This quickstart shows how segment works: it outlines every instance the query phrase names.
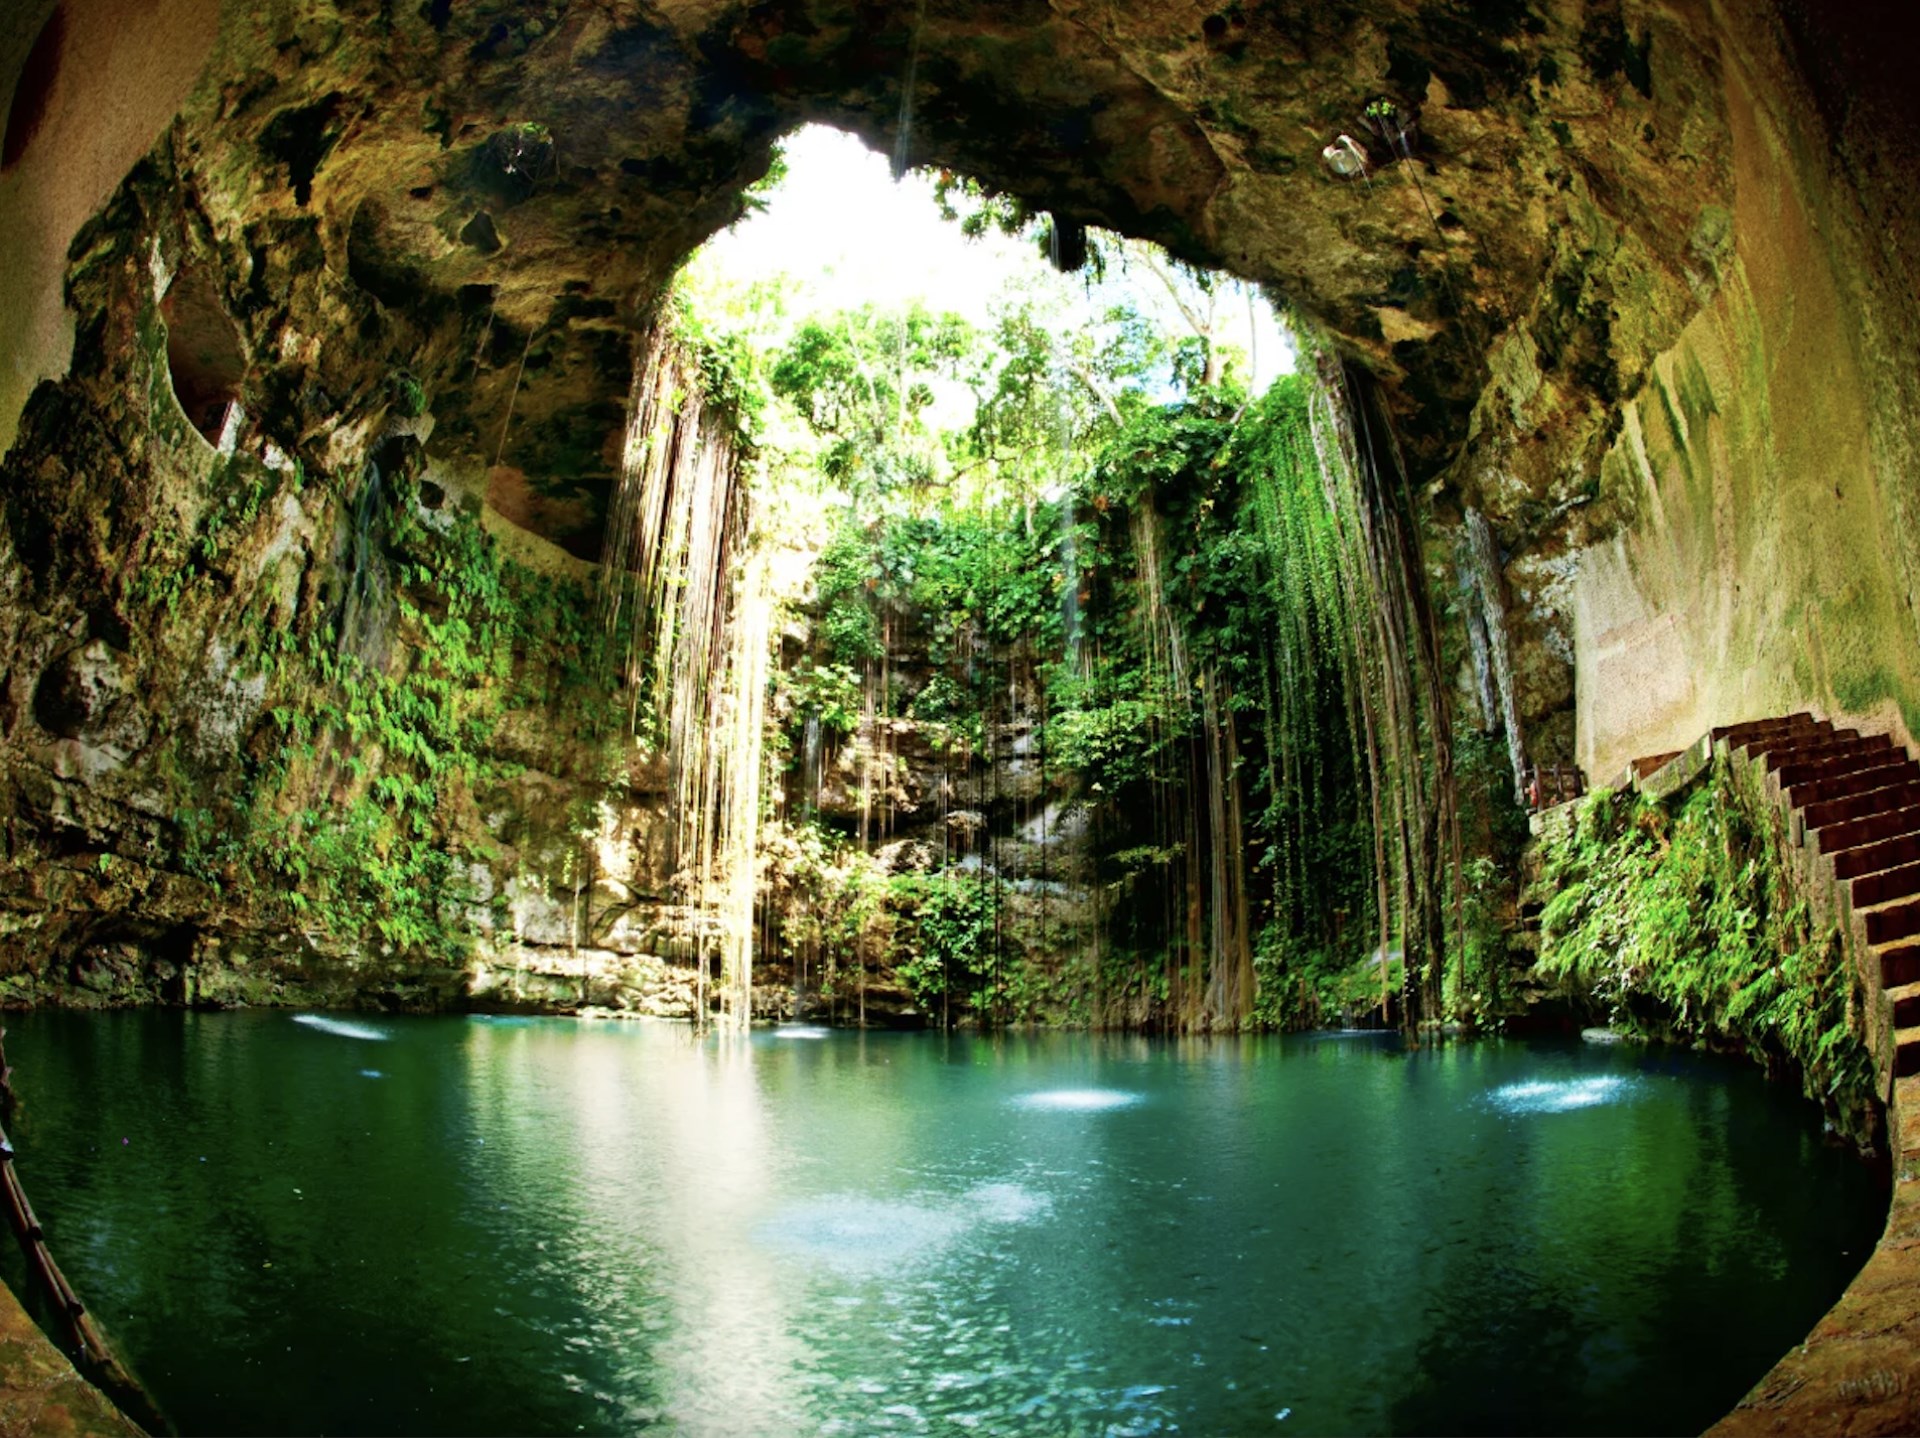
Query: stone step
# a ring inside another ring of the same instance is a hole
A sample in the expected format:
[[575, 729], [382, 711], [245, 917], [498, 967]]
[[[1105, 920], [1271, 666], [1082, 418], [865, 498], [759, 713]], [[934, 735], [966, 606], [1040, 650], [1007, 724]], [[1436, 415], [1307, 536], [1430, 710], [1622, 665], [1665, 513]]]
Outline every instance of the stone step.
[[1856, 911], [1864, 922], [1869, 943], [1877, 947], [1920, 937], [1920, 899], [1903, 899]]
[[1902, 759], [1895, 762], [1874, 765], [1845, 774], [1794, 786], [1784, 792], [1783, 797], [1796, 808], [1848, 796], [1909, 779], [1920, 780], [1920, 765], [1909, 759]]
[[1831, 721], [1804, 715], [1779, 720], [1760, 721], [1744, 726], [1736, 726], [1733, 731], [1717, 731], [1729, 744], [1743, 744], [1759, 740], [1771, 739], [1783, 734], [1831, 731], [1834, 727]]
[[1786, 744], [1765, 751], [1765, 767], [1770, 774], [1790, 765], [1827, 760], [1862, 754], [1882, 754], [1891, 749], [1891, 740], [1886, 734], [1861, 736], [1852, 730], [1838, 730], [1834, 734], [1800, 743]]
[[1901, 898], [1920, 895], [1920, 861], [1862, 875], [1851, 880], [1849, 898], [1854, 909], [1860, 910]]
[[1806, 831], [1806, 842], [1818, 855], [1831, 855], [1898, 836], [1920, 833], [1920, 806], [1895, 809]]
[[1816, 829], [1839, 822], [1920, 803], [1920, 779], [1911, 779], [1847, 796], [1831, 799], [1805, 806], [1800, 816], [1801, 826], [1806, 829]]
[[1818, 727], [1792, 728], [1754, 736], [1739, 744], [1730, 746], [1753, 756], [1786, 748], [1824, 742], [1835, 737], [1837, 733], [1830, 724]]
[[1680, 756], [1685, 751], [1672, 751], [1665, 753], [1632, 760], [1629, 767], [1633, 780], [1642, 780]]
[[1797, 758], [1769, 772], [1769, 781], [1782, 791], [1806, 784], [1846, 776], [1864, 769], [1882, 766], [1888, 762], [1883, 748], [1814, 758]]
[[1920, 1071], [1920, 1026], [1896, 1030], [1895, 1077], [1907, 1077]]
[[1736, 747], [1743, 745], [1752, 738], [1795, 728], [1808, 728], [1827, 723], [1803, 711], [1790, 715], [1715, 727], [1710, 731], [1712, 743], [1725, 742]]
[[1848, 851], [1834, 853], [1832, 860], [1834, 878], [1841, 880], [1850, 879], [1879, 871], [1897, 868], [1920, 861], [1920, 834], [1896, 836], [1881, 842], [1860, 846]]
[[1892, 1003], [1893, 1018], [1896, 1029], [1911, 1028], [1920, 1024], [1920, 982], [1914, 982], [1887, 989], [1886, 996]]
[[1920, 982], [1920, 944], [1902, 943], [1877, 947], [1874, 952], [1879, 963], [1883, 990]]

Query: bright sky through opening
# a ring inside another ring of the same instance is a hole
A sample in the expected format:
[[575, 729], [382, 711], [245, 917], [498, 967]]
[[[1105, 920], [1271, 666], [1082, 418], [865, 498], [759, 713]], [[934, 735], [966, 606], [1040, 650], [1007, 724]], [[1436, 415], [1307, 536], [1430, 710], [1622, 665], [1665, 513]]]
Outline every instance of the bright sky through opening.
[[[990, 326], [995, 300], [1012, 287], [1056, 295], [1068, 313], [1090, 319], [1122, 299], [1178, 330], [1179, 319], [1161, 282], [1137, 266], [1113, 267], [1102, 282], [1054, 272], [1033, 242], [993, 232], [971, 241], [939, 214], [931, 181], [916, 172], [895, 183], [885, 158], [851, 135], [818, 125], [802, 128], [785, 141], [786, 175], [764, 198], [765, 208], [714, 238], [693, 263], [695, 283], [744, 283], [780, 275], [791, 281], [785, 299], [788, 314], [850, 310], [868, 302], [887, 309], [917, 300], [932, 311], [952, 310], [983, 328]], [[1220, 343], [1251, 356], [1255, 394], [1294, 367], [1294, 345], [1265, 299], [1237, 287], [1221, 300]], [[1257, 327], [1249, 340], [1249, 310]]]

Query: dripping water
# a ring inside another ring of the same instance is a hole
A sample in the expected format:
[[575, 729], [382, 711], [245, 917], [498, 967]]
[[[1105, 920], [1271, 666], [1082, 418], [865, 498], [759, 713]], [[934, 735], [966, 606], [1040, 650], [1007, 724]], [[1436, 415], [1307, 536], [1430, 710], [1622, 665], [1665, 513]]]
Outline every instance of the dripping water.
[[802, 756], [802, 818], [816, 818], [818, 813], [822, 757], [822, 727], [819, 712], [811, 712], [807, 717], [804, 730]]

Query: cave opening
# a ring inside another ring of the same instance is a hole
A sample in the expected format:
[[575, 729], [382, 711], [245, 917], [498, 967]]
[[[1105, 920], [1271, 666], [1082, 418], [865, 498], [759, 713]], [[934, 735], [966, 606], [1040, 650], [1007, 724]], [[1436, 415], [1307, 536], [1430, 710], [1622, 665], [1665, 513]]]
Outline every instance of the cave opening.
[[[1191, 646], [1222, 645], [1273, 690], [1246, 635], [1268, 623], [1275, 577], [1249, 563], [1204, 600], [1185, 576], [1216, 557], [1160, 533], [1230, 511], [1212, 544], [1254, 543], [1252, 501], [1237, 483], [1208, 483], [1183, 444], [1226, 473], [1233, 435], [1278, 405], [1300, 424], [1302, 387], [1268, 402], [1275, 379], [1293, 372], [1295, 344], [1260, 290], [1103, 230], [1079, 235], [1076, 273], [1060, 264], [1059, 224], [948, 170], [893, 174], [853, 136], [813, 127], [788, 139], [753, 213], [703, 248], [680, 272], [636, 377], [623, 477], [609, 502], [604, 565], [630, 580], [627, 679], [667, 760], [680, 814], [710, 813], [673, 857], [728, 938], [697, 958], [699, 1013], [713, 1000], [735, 1025], [768, 1008], [901, 1025], [1023, 1022], [1029, 968], [1111, 1023], [1239, 1025], [1252, 1010], [1254, 925], [1292, 924], [1291, 874], [1275, 889], [1251, 877], [1241, 852], [1301, 822], [1268, 754], [1270, 729]], [[851, 946], [829, 938], [862, 896], [885, 893], [884, 921]], [[757, 698], [732, 688], [769, 691], [745, 752], [729, 719]], [[1105, 949], [1110, 993], [1066, 972]], [[679, 407], [653, 400], [663, 370], [674, 371]], [[1168, 471], [1157, 478], [1127, 449], [1160, 450]], [[1150, 971], [1174, 990], [1164, 1005], [1146, 996]], [[1241, 762], [1267, 776], [1258, 794], [1231, 767]], [[1366, 886], [1328, 879], [1360, 911]], [[775, 813], [756, 815], [763, 767]], [[763, 859], [805, 853], [804, 873]], [[1130, 753], [1116, 735], [1130, 724], [1143, 743]], [[1388, 961], [1369, 970], [1378, 998]], [[1205, 977], [1238, 962], [1237, 980]]]
[[174, 276], [161, 308], [166, 337], [166, 366], [173, 393], [188, 421], [208, 444], [219, 446], [233, 407], [239, 403], [246, 365], [240, 333], [209, 276], [198, 265], [189, 265]]

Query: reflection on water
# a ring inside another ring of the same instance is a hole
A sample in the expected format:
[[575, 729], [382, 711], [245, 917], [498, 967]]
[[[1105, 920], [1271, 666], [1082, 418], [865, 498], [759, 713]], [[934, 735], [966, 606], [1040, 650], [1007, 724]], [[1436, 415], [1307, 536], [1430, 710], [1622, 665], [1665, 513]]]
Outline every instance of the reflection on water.
[[[63, 1265], [184, 1432], [628, 1432], [657, 1423], [679, 1432], [1661, 1432], [1704, 1427], [1813, 1324], [1872, 1245], [1878, 1222], [1870, 1175], [1819, 1141], [1814, 1111], [1738, 1065], [1627, 1048], [1486, 1042], [1407, 1054], [1394, 1044], [829, 1034], [790, 1044], [793, 1029], [697, 1039], [678, 1027], [432, 1018], [291, 1023], [276, 1014], [34, 1013], [9, 1020], [22, 1166]], [[339, 1028], [385, 1037], [378, 1071]]]
[[356, 1040], [385, 1041], [389, 1035], [366, 1025], [314, 1014], [298, 1014], [293, 1016], [293, 1022], [317, 1031]]
[[1504, 1085], [1490, 1093], [1489, 1100], [1495, 1107], [1511, 1113], [1536, 1113], [1561, 1112], [1619, 1101], [1628, 1096], [1631, 1090], [1628, 1080], [1618, 1075], [1604, 1075], [1590, 1078], [1551, 1081], [1535, 1080]]
[[1014, 1106], [1027, 1109], [1089, 1112], [1128, 1107], [1140, 1101], [1140, 1094], [1105, 1089], [1078, 1088], [1045, 1091], [1020, 1095], [1012, 1100]]
[[770, 1247], [850, 1273], [879, 1274], [926, 1257], [957, 1239], [966, 1229], [966, 1217], [954, 1208], [931, 1204], [882, 1200], [856, 1194], [821, 1197], [794, 1204], [759, 1226], [756, 1236]]
[[929, 1258], [952, 1245], [980, 1237], [986, 1225], [1025, 1223], [1047, 1215], [1053, 1205], [1049, 1196], [1015, 1183], [990, 1183], [977, 1185], [957, 1198], [930, 1196], [914, 1200], [877, 1200], [861, 1194], [832, 1195], [791, 1204], [758, 1227], [755, 1237], [767, 1247], [850, 1274], [880, 1275]]

